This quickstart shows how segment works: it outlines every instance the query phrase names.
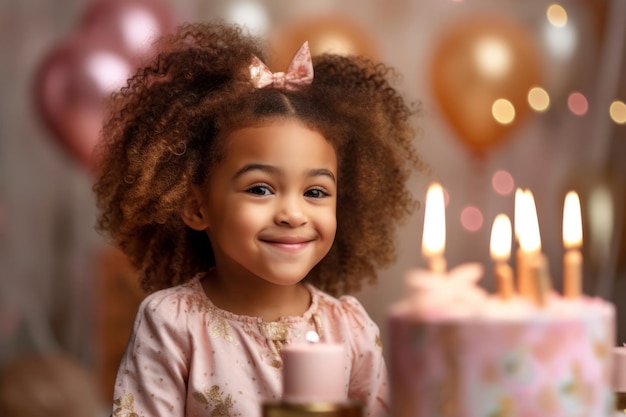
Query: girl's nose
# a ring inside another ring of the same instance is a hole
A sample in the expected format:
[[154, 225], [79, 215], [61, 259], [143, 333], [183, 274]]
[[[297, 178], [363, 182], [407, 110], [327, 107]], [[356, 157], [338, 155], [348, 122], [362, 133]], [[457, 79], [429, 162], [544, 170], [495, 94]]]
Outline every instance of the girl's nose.
[[303, 206], [305, 203], [301, 196], [283, 196], [279, 201], [275, 217], [275, 223], [281, 225], [293, 227], [301, 226], [307, 222], [307, 217]]

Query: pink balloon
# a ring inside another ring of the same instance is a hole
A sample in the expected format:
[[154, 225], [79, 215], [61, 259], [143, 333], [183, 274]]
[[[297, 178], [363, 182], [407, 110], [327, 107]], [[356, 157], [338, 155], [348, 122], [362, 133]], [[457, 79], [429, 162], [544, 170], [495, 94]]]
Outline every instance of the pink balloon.
[[131, 74], [132, 67], [129, 61], [115, 48], [100, 40], [82, 36], [75, 36], [52, 51], [44, 61], [36, 75], [35, 82], [35, 99], [39, 114], [56, 139], [80, 162], [90, 169], [94, 169], [92, 153], [98, 139], [104, 112], [106, 100], [112, 92], [122, 87]]
[[73, 34], [50, 52], [43, 61], [35, 77], [35, 102], [41, 118], [61, 145], [82, 164], [92, 170], [96, 169], [93, 157], [93, 150], [98, 141], [107, 99], [115, 91], [124, 86], [137, 67], [154, 53], [152, 41], [174, 30], [175, 20], [171, 12], [156, 0], [96, 0], [86, 10], [80, 23]]
[[157, 1], [151, 0], [96, 0], [87, 9], [83, 16], [81, 26], [85, 32], [96, 32], [104, 34], [120, 47], [131, 60], [138, 62], [149, 57], [153, 51], [152, 44], [155, 40], [165, 34], [172, 32], [175, 26], [175, 20], [172, 13]]

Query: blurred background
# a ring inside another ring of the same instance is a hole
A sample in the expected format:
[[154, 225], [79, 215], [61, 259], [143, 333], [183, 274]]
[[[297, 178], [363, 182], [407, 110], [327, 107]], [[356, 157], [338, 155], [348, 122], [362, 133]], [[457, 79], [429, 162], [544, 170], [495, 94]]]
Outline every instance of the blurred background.
[[[561, 290], [564, 248], [562, 240], [563, 199], [569, 189], [579, 193], [582, 208], [585, 293], [613, 300], [619, 309], [618, 345], [626, 341], [626, 313], [620, 304], [626, 292], [626, 227], [623, 220], [626, 174], [626, 1], [618, 0], [515, 1], [511, 0], [319, 0], [314, 2], [279, 0], [0, 0], [0, 366], [7, 369], [27, 354], [42, 354], [69, 370], [68, 362], [84, 370], [106, 412], [111, 400], [114, 375], [130, 331], [135, 309], [143, 296], [123, 258], [94, 231], [93, 167], [90, 152], [97, 140], [103, 98], [122, 85], [132, 70], [151, 54], [150, 39], [170, 31], [181, 22], [220, 19], [244, 25], [270, 42], [273, 70], [281, 70], [302, 41], [308, 38], [313, 54], [326, 51], [366, 55], [394, 66], [402, 76], [397, 83], [405, 97], [422, 107], [416, 144], [431, 171], [410, 181], [411, 189], [423, 204], [428, 184], [438, 180], [445, 189], [447, 233], [445, 255], [449, 268], [474, 261], [485, 264], [484, 288], [494, 289], [493, 264], [489, 248], [492, 221], [498, 213], [513, 215], [515, 188], [531, 189], [535, 198], [543, 251], [548, 256], [554, 288]], [[403, 297], [405, 271], [427, 265], [421, 251], [424, 204], [398, 232], [398, 262], [380, 273], [378, 282], [357, 294], [380, 327], [386, 344], [386, 313], [390, 305]]]

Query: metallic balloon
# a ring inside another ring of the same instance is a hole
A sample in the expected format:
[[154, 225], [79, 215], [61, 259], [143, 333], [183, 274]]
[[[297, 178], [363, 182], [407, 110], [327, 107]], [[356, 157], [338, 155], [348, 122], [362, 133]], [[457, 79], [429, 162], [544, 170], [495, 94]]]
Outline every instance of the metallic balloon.
[[461, 140], [471, 149], [479, 153], [506, 138], [509, 133], [521, 124], [528, 113], [527, 95], [530, 88], [541, 83], [542, 72], [540, 54], [532, 36], [526, 29], [515, 21], [499, 16], [479, 17], [471, 16], [455, 22], [443, 31], [435, 45], [430, 71], [434, 96], [445, 118]]

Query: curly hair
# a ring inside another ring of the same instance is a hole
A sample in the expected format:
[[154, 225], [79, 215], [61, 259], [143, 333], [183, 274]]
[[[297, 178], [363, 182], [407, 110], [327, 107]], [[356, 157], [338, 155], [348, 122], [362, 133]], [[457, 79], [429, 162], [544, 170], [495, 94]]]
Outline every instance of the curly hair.
[[425, 167], [414, 148], [413, 141], [416, 132], [409, 120], [418, 110], [408, 105], [390, 82], [395, 75], [391, 68], [362, 58], [326, 54], [314, 57], [314, 81], [309, 87], [295, 92], [253, 88], [247, 68], [253, 55], [265, 60], [260, 41], [238, 27], [217, 22], [209, 24], [185, 24], [174, 34], [163, 38], [157, 45], [159, 53], [149, 65], [138, 70], [125, 87], [113, 96], [97, 154], [100, 175], [94, 186], [99, 212], [96, 229], [107, 234], [141, 273], [143, 289], [153, 291], [179, 284], [214, 265], [213, 253], [206, 233], [193, 230], [183, 223], [179, 213], [192, 184], [201, 186], [225, 152], [227, 134], [236, 129], [257, 124], [265, 119], [280, 117], [295, 118], [323, 135], [335, 148], [338, 160], [337, 232], [331, 251], [310, 272], [304, 280], [333, 295], [358, 291], [363, 282], [375, 283], [377, 270], [395, 261], [395, 232], [397, 224], [410, 214], [416, 204], [406, 185], [413, 170]]

